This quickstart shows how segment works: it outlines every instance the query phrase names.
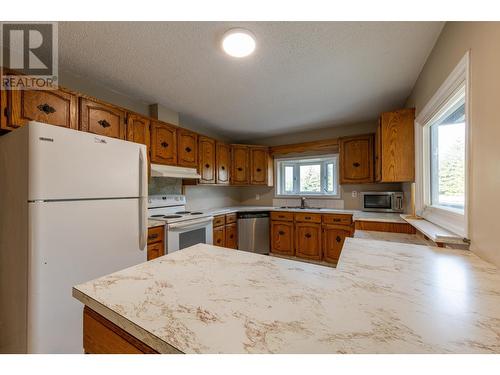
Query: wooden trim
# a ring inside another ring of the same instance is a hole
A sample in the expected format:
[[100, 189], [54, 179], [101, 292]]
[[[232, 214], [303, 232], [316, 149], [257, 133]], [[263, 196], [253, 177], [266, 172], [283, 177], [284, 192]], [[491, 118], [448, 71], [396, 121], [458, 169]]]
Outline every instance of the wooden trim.
[[88, 307], [85, 306], [83, 312], [83, 346], [86, 354], [159, 354], [156, 350], [147, 345]]
[[269, 148], [270, 155], [284, 155], [294, 153], [327, 153], [338, 153], [339, 149], [339, 141], [337, 137], [333, 139], [316, 141], [301, 143], [284, 145], [274, 146]]
[[358, 230], [379, 231], [384, 232], [403, 233], [412, 234], [417, 233], [414, 227], [407, 223], [393, 223], [387, 222], [365, 221], [359, 220], [355, 222], [355, 229]]

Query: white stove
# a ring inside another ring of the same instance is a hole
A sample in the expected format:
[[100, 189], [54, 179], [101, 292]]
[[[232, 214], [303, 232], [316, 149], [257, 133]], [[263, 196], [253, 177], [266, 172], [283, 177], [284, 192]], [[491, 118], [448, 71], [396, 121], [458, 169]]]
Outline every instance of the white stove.
[[150, 196], [148, 202], [148, 217], [155, 220], [164, 221], [165, 223], [166, 246], [165, 253], [169, 253], [200, 243], [212, 244], [213, 216], [203, 211], [187, 211], [185, 206], [186, 202], [185, 196], [181, 195], [163, 195], [161, 196]]

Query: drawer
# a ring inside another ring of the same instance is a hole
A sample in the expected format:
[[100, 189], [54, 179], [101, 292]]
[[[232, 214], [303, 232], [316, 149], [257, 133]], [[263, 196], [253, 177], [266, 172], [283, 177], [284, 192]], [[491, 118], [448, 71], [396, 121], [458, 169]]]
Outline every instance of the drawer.
[[223, 225], [225, 225], [225, 215], [217, 215], [219, 216], [215, 216], [213, 220], [213, 227], [217, 227]]
[[322, 222], [326, 224], [348, 225], [352, 225], [352, 215], [340, 214], [330, 214], [326, 215], [322, 215]]
[[164, 244], [163, 242], [159, 242], [157, 243], [149, 244], [147, 247], [147, 259], [148, 261], [159, 257], [164, 255]]
[[304, 222], [321, 223], [321, 214], [307, 213], [295, 213], [295, 221], [298, 222]]
[[156, 243], [162, 241], [163, 241], [164, 235], [164, 226], [156, 226], [158, 227], [153, 227], [148, 229], [148, 236], [147, 243], [149, 244]]
[[271, 212], [271, 220], [282, 221], [293, 221], [293, 213], [289, 212]]
[[225, 217], [226, 224], [229, 224], [237, 222], [237, 215], [236, 213], [232, 213], [230, 214], [226, 214]]

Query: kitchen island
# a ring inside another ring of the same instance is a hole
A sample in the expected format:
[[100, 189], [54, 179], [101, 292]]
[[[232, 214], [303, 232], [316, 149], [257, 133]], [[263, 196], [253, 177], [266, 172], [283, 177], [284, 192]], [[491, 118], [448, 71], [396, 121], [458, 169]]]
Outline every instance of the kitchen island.
[[417, 245], [348, 238], [345, 243], [338, 268], [332, 268], [201, 244], [168, 255], [74, 287], [72, 295], [85, 305], [84, 328], [84, 346], [86, 352], [129, 352], [120, 345], [101, 345], [99, 341], [114, 334], [138, 347], [138, 352], [181, 353], [500, 353], [500, 273], [498, 269], [469, 252]]

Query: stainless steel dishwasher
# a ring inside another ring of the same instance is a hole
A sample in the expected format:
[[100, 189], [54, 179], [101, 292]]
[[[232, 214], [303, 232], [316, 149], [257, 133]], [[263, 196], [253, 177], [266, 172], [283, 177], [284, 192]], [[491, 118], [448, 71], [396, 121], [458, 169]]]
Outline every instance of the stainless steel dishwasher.
[[252, 252], [260, 254], [269, 254], [269, 212], [240, 212], [238, 215], [238, 249], [240, 250]]

